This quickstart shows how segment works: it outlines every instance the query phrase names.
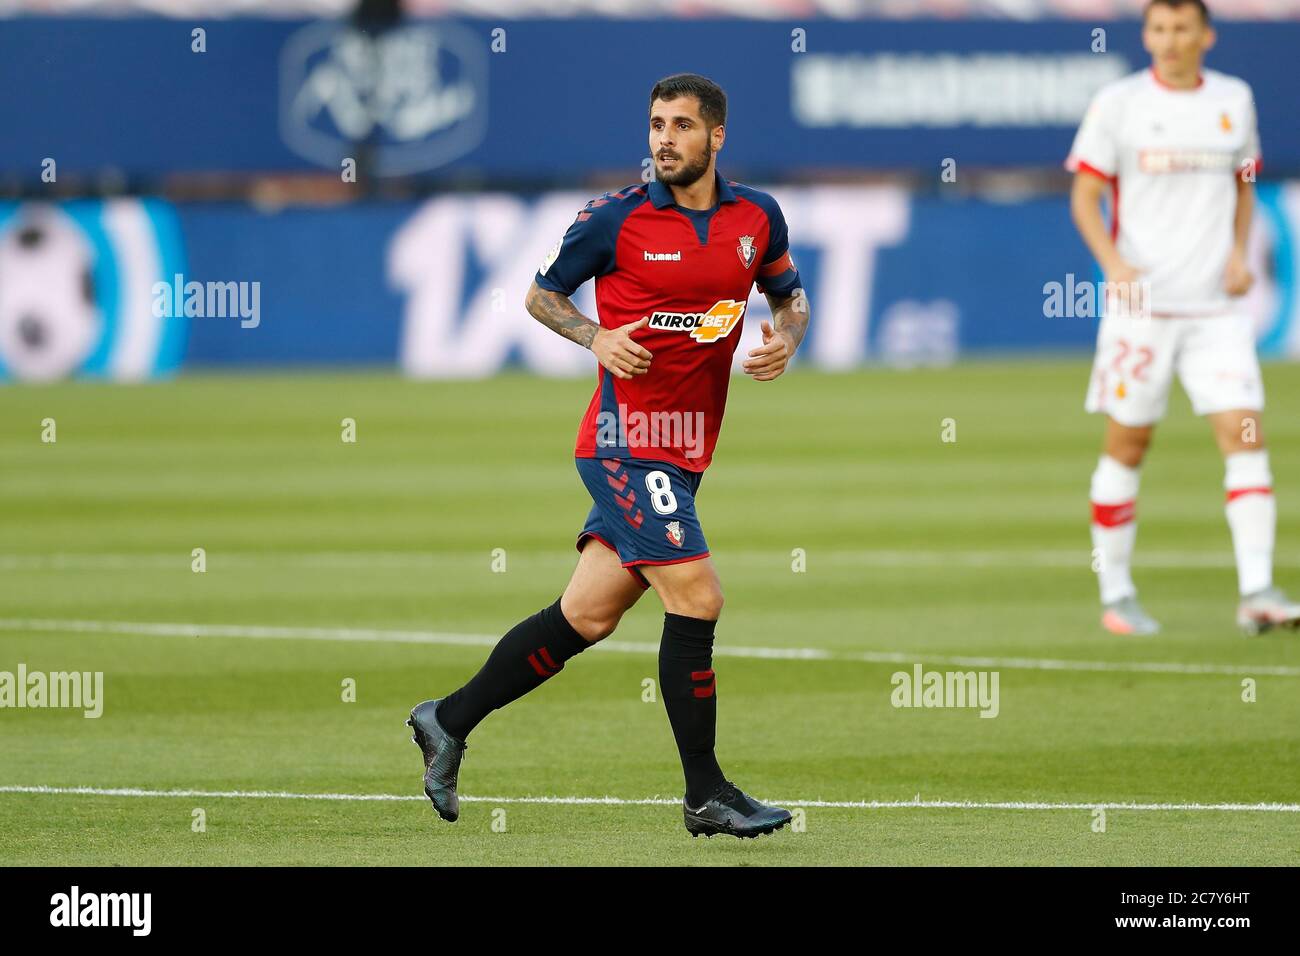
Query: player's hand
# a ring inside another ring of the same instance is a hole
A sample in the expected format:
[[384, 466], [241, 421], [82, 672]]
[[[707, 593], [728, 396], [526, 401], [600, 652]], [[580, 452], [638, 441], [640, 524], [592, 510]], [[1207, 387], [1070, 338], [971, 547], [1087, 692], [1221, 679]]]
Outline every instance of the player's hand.
[[1115, 308], [1133, 315], [1142, 313], [1147, 304], [1144, 300], [1144, 291], [1141, 279], [1142, 271], [1121, 259], [1103, 269], [1107, 286], [1107, 308]]
[[593, 339], [591, 349], [602, 366], [621, 379], [630, 379], [636, 375], [647, 374], [653, 354], [631, 339], [631, 333], [648, 326], [649, 316], [643, 316], [639, 321], [626, 324], [616, 329], [599, 329]]
[[743, 365], [744, 372], [753, 377], [755, 381], [768, 381], [776, 378], [784, 372], [795, 350], [791, 339], [786, 333], [774, 331], [772, 324], [769, 320], [763, 320], [761, 324], [763, 345], [749, 351], [748, 358]]
[[1224, 288], [1230, 296], [1241, 296], [1247, 293], [1253, 284], [1254, 278], [1243, 253], [1234, 252], [1230, 257], [1225, 271], [1224, 282]]

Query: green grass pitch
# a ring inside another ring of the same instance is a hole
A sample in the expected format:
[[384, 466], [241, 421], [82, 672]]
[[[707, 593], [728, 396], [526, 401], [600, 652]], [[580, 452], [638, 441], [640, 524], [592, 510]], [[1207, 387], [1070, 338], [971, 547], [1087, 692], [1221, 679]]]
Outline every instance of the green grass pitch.
[[[485, 722], [472, 736], [460, 784], [469, 801], [455, 826], [441, 822], [420, 795], [420, 759], [403, 721], [411, 704], [458, 687], [484, 659], [489, 641], [557, 596], [577, 559], [571, 543], [590, 505], [570, 455], [591, 382], [506, 375], [486, 381], [415, 383], [387, 374], [201, 375], [133, 388], [78, 384], [0, 390], [0, 671], [104, 671], [104, 716], [54, 709], [0, 709], [0, 786], [187, 791], [183, 796], [0, 792], [0, 864], [1300, 864], [1300, 635], [1242, 638], [1234, 629], [1235, 576], [1222, 504], [1222, 466], [1207, 429], [1176, 395], [1143, 476], [1136, 574], [1147, 607], [1166, 627], [1159, 638], [1119, 639], [1099, 630], [1085, 499], [1101, 424], [1082, 412], [1085, 362], [970, 363], [948, 370], [819, 375], [799, 370], [772, 384], [736, 379], [717, 457], [700, 488], [699, 510], [727, 595], [718, 633], [719, 757], [730, 777], [752, 794], [803, 808], [804, 828], [749, 841], [689, 839], [674, 803], [522, 803], [527, 796], [681, 800], [680, 770], [662, 702], [643, 702], [643, 680], [655, 677], [662, 608], [651, 591], [607, 643], [573, 662], [560, 677]], [[1265, 417], [1280, 510], [1278, 583], [1300, 593], [1300, 366], [1266, 366], [1270, 405]], [[968, 656], [1000, 675], [1000, 713], [891, 707], [891, 675], [919, 661], [931, 670], [969, 670]], [[421, 799], [350, 801], [229, 793], [391, 795]], [[1291, 810], [1205, 809], [1218, 804], [1284, 804]], [[1091, 805], [1131, 803], [1147, 809], [1107, 809], [1102, 833]], [[759, 657], [759, 648], [810, 649], [818, 655]], [[342, 419], [356, 420], [356, 443], [341, 441]], [[206, 572], [191, 571], [194, 548], [206, 549]], [[54, 419], [57, 441], [41, 442], [43, 419]], [[912, 806], [821, 806], [861, 800]], [[1255, 702], [1243, 702], [1243, 679], [1255, 680]], [[957, 441], [940, 440], [950, 417]]]

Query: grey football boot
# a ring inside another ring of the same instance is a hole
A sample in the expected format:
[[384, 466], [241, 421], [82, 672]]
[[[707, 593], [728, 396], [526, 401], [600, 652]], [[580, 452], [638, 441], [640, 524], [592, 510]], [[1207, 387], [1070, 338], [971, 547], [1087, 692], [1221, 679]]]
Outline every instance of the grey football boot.
[[1300, 626], [1300, 605], [1290, 600], [1282, 590], [1276, 587], [1270, 587], [1241, 598], [1237, 612], [1237, 624], [1246, 636], [1256, 636], [1276, 626], [1283, 626], [1293, 630]]
[[437, 720], [436, 711], [442, 699], [423, 701], [413, 709], [405, 723], [413, 729], [412, 739], [421, 749], [425, 763], [424, 790], [440, 817], [449, 822], [457, 821], [459, 813], [459, 801], [456, 790], [459, 769], [467, 744], [449, 734]]
[[1122, 635], [1147, 636], [1157, 634], [1160, 629], [1159, 624], [1145, 612], [1137, 600], [1136, 595], [1130, 595], [1105, 605], [1101, 621], [1103, 627], [1112, 633]]

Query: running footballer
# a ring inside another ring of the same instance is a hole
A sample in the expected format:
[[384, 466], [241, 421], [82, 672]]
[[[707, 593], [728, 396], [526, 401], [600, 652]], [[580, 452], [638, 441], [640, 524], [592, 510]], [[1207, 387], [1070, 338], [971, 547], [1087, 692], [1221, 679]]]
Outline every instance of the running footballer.
[[[492, 711], [516, 700], [562, 670], [567, 661], [610, 634], [647, 588], [654, 588], [666, 611], [659, 654], [659, 686], [684, 769], [684, 824], [693, 835], [725, 833], [745, 838], [771, 832], [791, 821], [790, 812], [752, 799], [727, 779], [714, 753], [718, 686], [711, 659], [715, 630], [723, 605], [722, 590], [696, 508], [696, 497], [716, 444], [749, 294], [755, 282], [769, 302], [773, 320], [761, 322], [762, 344], [747, 354], [742, 369], [757, 382], [769, 382], [782, 375], [804, 336], [810, 313], [790, 251], [783, 214], [771, 195], [721, 177], [714, 165], [725, 140], [727, 101], [721, 87], [697, 74], [677, 74], [657, 83], [649, 96], [649, 142], [655, 177], [589, 201], [542, 264], [526, 297], [526, 308], [539, 322], [594, 354], [599, 364], [596, 388], [577, 431], [576, 468], [594, 503], [577, 537], [578, 563], [560, 599], [509, 630], [470, 681], [452, 694], [417, 705], [408, 719], [425, 759], [424, 789], [443, 820], [458, 818], [457, 773], [469, 734]], [[598, 322], [581, 314], [570, 299], [577, 289], [594, 277]]]

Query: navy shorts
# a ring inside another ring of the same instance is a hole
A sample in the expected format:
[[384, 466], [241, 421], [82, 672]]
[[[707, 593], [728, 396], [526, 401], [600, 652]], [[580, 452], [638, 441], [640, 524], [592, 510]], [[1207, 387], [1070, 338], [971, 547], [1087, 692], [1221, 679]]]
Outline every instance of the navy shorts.
[[576, 544], [580, 553], [588, 537], [594, 538], [618, 554], [622, 564], [644, 588], [650, 585], [636, 568], [640, 565], [666, 565], [701, 559], [710, 553], [695, 510], [695, 495], [703, 476], [702, 472], [688, 471], [668, 462], [644, 459], [575, 458], [577, 469], [594, 502]]

